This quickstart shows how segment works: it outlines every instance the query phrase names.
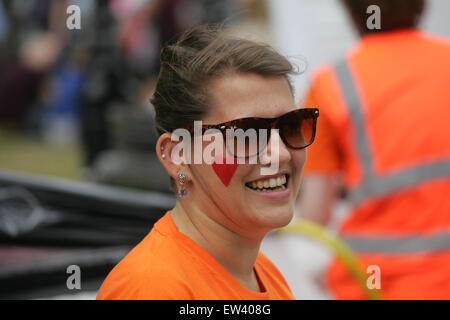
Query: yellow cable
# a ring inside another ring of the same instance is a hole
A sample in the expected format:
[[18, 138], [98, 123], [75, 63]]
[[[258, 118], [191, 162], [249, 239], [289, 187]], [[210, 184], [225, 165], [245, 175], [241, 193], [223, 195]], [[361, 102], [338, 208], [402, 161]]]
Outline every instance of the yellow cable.
[[369, 299], [376, 300], [383, 299], [380, 290], [370, 289], [367, 286], [367, 276], [360, 261], [350, 247], [337, 237], [320, 225], [308, 220], [303, 220], [299, 222], [294, 222], [285, 227], [278, 230], [281, 233], [292, 233], [309, 236], [319, 241], [328, 247], [331, 248], [335, 255], [341, 260], [358, 283], [359, 283], [366, 293]]

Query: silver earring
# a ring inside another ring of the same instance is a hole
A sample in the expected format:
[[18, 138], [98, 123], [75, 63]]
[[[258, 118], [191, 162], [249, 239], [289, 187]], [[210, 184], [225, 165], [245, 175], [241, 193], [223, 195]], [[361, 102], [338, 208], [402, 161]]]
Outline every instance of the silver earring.
[[183, 186], [187, 178], [187, 176], [183, 173], [179, 173], [178, 176], [178, 182], [181, 186], [181, 188], [177, 193], [177, 197], [182, 197], [187, 195], [187, 190], [183, 188]]
[[167, 157], [165, 156], [167, 155], [163, 154], [161, 155], [162, 159], [165, 159]]

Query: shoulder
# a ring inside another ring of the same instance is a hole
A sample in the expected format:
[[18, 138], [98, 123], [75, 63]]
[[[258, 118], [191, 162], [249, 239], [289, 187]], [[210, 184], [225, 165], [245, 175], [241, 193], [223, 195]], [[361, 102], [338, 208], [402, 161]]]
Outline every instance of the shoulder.
[[309, 94], [311, 94], [318, 105], [321, 108], [327, 107], [328, 108], [334, 105], [337, 97], [340, 97], [340, 87], [338, 79], [336, 72], [336, 66], [338, 63], [334, 64], [323, 64], [315, 69], [312, 75], [311, 84]]
[[270, 260], [267, 256], [266, 256], [260, 251], [257, 258], [256, 263], [260, 266], [265, 270], [278, 276], [282, 276], [278, 269]]
[[292, 292], [287, 282], [281, 273], [275, 265], [261, 252], [260, 252], [257, 259], [256, 264], [257, 271], [267, 290], [269, 290], [273, 298], [278, 299], [294, 299]]
[[159, 270], [156, 267], [152, 272], [140, 273], [130, 273], [110, 274], [103, 284], [97, 296], [97, 300], [164, 300], [193, 299], [193, 295], [187, 283], [177, 274], [168, 270]]
[[164, 235], [153, 229], [147, 237], [127, 254], [123, 260], [118, 263], [106, 278], [98, 294], [97, 299], [190, 299], [192, 295], [187, 282], [188, 277], [183, 266], [186, 262], [186, 256], [180, 247], [172, 237]]
[[285, 285], [288, 286], [288, 285], [286, 281], [281, 273], [275, 265], [261, 252], [260, 252], [257, 259], [256, 263], [265, 274], [270, 276], [271, 278], [281, 282]]
[[419, 34], [423, 40], [429, 42], [427, 43], [433, 44], [448, 52], [450, 49], [450, 41], [448, 38], [441, 36], [424, 32], [420, 32]]
[[312, 76], [312, 78], [313, 88], [320, 85], [324, 85], [328, 84], [328, 82], [332, 81], [334, 76], [334, 64], [330, 63], [324, 63], [320, 65], [313, 71]]
[[335, 67], [345, 60], [341, 60], [334, 64], [324, 64], [320, 66], [313, 72], [311, 85], [308, 94], [312, 101], [313, 101], [314, 107], [318, 107], [320, 111], [319, 121], [326, 117], [332, 126], [339, 126], [346, 122], [348, 114], [344, 98]]

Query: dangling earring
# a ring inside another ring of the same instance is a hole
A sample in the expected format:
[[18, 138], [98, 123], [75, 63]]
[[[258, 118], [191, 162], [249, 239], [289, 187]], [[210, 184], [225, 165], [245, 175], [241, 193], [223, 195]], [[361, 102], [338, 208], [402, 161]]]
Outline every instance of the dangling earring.
[[186, 189], [183, 189], [183, 186], [187, 178], [187, 176], [183, 173], [179, 173], [178, 176], [178, 182], [181, 186], [181, 188], [177, 193], [177, 197], [182, 197], [187, 195], [187, 193]]

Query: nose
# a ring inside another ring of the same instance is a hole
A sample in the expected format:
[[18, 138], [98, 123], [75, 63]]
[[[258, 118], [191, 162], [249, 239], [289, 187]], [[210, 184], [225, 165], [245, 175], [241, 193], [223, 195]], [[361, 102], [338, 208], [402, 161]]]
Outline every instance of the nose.
[[263, 152], [260, 159], [263, 164], [273, 164], [274, 160], [280, 168], [284, 164], [290, 161], [292, 157], [289, 149], [284, 143], [281, 138], [279, 134], [279, 129], [271, 129], [270, 138], [267, 143], [266, 152]]

